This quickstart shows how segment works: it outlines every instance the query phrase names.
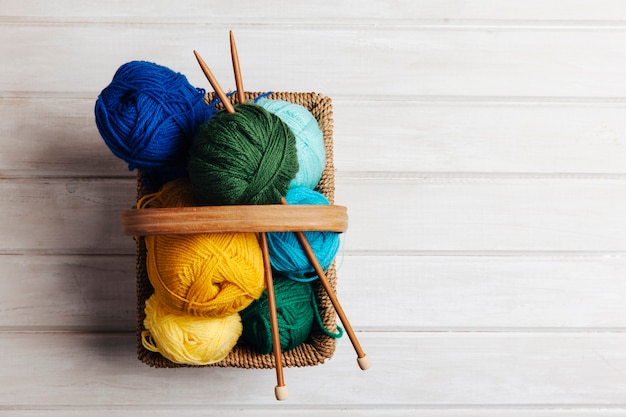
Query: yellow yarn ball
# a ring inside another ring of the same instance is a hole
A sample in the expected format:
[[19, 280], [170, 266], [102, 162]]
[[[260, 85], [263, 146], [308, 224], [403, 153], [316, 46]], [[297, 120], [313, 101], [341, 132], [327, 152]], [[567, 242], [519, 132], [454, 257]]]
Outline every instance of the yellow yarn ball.
[[148, 330], [142, 331], [142, 344], [148, 350], [159, 353], [174, 363], [190, 365], [207, 365], [218, 362], [225, 358], [235, 345], [241, 334], [242, 330], [241, 320], [238, 313], [228, 316], [219, 318], [211, 317], [205, 318], [195, 317], [171, 311], [153, 295], [146, 302], [144, 326]]
[[[156, 295], [170, 309], [192, 315], [218, 317], [228, 316], [244, 309], [253, 301], [261, 296], [264, 286], [263, 257], [257, 237], [254, 233], [214, 233], [213, 234], [167, 235], [145, 236], [145, 242], [147, 251], [146, 260], [147, 273]], [[138, 206], [148, 207], [178, 207], [188, 205], [192, 200], [189, 181], [181, 180], [163, 187], [162, 191], [149, 197]]]
[[137, 206], [139, 208], [152, 208], [175, 207], [184, 207], [195, 206], [196, 202], [193, 190], [189, 179], [183, 177], [165, 183], [159, 191], [155, 193], [145, 195], [138, 201]]
[[242, 310], [261, 295], [264, 287], [262, 254], [256, 236], [250, 233], [224, 233], [220, 234], [174, 235], [152, 236], [145, 238], [147, 250], [146, 265], [149, 279], [161, 301], [172, 309], [192, 315], [217, 317], [230, 315]]

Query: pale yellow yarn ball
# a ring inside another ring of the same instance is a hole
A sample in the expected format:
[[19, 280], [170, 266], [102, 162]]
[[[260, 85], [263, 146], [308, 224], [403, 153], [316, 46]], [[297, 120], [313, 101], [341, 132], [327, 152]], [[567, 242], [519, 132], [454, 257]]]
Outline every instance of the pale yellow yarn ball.
[[146, 330], [142, 332], [142, 344], [148, 350], [159, 353], [164, 357], [177, 364], [194, 365], [209, 365], [220, 361], [225, 358], [235, 345], [243, 330], [239, 313], [224, 317], [196, 317], [178, 313], [169, 309], [153, 295], [146, 301], [144, 326]]

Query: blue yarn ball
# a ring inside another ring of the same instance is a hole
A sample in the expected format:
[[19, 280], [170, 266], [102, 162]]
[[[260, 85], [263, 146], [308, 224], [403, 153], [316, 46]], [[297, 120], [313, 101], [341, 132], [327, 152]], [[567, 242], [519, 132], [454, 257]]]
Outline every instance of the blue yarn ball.
[[129, 171], [138, 167], [143, 173], [159, 175], [165, 181], [186, 175], [187, 154], [197, 127], [213, 115], [216, 110], [204, 103], [205, 91], [189, 84], [185, 76], [161, 65], [144, 61], [131, 61], [121, 66], [116, 72], [111, 82], [98, 96], [95, 106], [95, 114], [96, 124], [100, 134], [113, 154], [128, 163]]
[[290, 127], [296, 139], [296, 146], [299, 169], [295, 177], [288, 187], [293, 188], [301, 186], [314, 189], [320, 180], [326, 163], [326, 157], [323, 134], [319, 126], [318, 122], [310, 111], [303, 106], [285, 101], [262, 98], [256, 100], [256, 104], [259, 105], [277, 116], [286, 124]]
[[[277, 271], [282, 272], [290, 278], [299, 281], [310, 281], [318, 278], [314, 273], [314, 269], [301, 246], [295, 234], [291, 232], [270, 232], [267, 236], [271, 265]], [[325, 270], [329, 268], [337, 253], [340, 245], [339, 233], [329, 232], [310, 231], [304, 233], [321, 267]], [[329, 203], [325, 196], [318, 192], [305, 187], [296, 187], [289, 190], [285, 198], [289, 204], [309, 204], [328, 205]]]

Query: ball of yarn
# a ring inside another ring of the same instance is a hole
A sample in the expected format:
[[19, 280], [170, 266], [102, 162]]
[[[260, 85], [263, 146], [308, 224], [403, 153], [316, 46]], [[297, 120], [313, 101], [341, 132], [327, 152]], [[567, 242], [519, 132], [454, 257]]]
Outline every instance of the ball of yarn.
[[252, 233], [217, 233], [213, 234], [145, 236], [145, 240], [147, 251], [146, 264], [148, 276], [157, 296], [167, 305], [174, 310], [200, 316], [226, 316], [242, 310], [261, 294], [264, 287], [262, 254], [256, 236]]
[[[272, 267], [276, 270], [283, 272], [293, 279], [303, 281], [317, 279], [317, 274], [304, 279], [303, 274], [309, 275], [315, 271], [295, 234], [291, 232], [273, 232], [267, 234], [268, 245]], [[332, 232], [309, 231], [304, 233], [321, 267], [326, 270], [331, 264], [337, 253], [340, 246], [340, 238], [338, 233]], [[330, 204], [325, 196], [318, 192], [304, 187], [297, 187], [289, 190], [286, 196], [287, 204]]]
[[195, 317], [171, 311], [153, 295], [146, 301], [144, 325], [146, 329], [142, 334], [142, 343], [145, 348], [153, 352], [157, 352], [174, 363], [192, 365], [208, 365], [224, 359], [233, 348], [241, 335], [242, 325], [240, 317], [238, 313], [219, 318], [212, 317], [206, 318]]
[[186, 177], [182, 177], [167, 182], [162, 186], [158, 192], [145, 195], [137, 201], [137, 208], [168, 208], [191, 207], [196, 205], [195, 198], [189, 179]]
[[[297, 282], [276, 274], [274, 278], [274, 289], [281, 348], [284, 352], [293, 349], [306, 341], [311, 331], [315, 316], [316, 304], [311, 284]], [[271, 352], [273, 347], [267, 291], [264, 291], [261, 297], [240, 313], [243, 326], [242, 337], [262, 354]]]
[[97, 127], [108, 148], [118, 157], [127, 162], [130, 170], [137, 168], [149, 174], [160, 174], [166, 180], [185, 175], [187, 154], [197, 127], [211, 117], [216, 111], [204, 103], [205, 92], [189, 84], [185, 76], [161, 65], [144, 61], [131, 61], [119, 67], [109, 85], [103, 89], [95, 104], [95, 118]]
[[219, 112], [199, 127], [190, 150], [188, 168], [190, 179], [200, 204], [205, 205], [272, 204], [277, 204], [287, 191], [289, 184], [298, 171], [298, 165], [295, 138], [290, 128], [276, 116], [256, 104], [240, 104], [235, 106], [235, 113]]
[[325, 167], [326, 157], [323, 134], [320, 128], [317, 120], [309, 110], [301, 105], [281, 100], [276, 100], [261, 98], [254, 102], [279, 117], [284, 122], [288, 125], [294, 134], [296, 141], [296, 145], [299, 169], [295, 177], [290, 184], [290, 188], [301, 186], [314, 189], [321, 179], [322, 173]]
[[[148, 277], [155, 290], [155, 295], [170, 309], [192, 315], [221, 317], [231, 315], [243, 309], [260, 296], [264, 288], [263, 256], [255, 233], [214, 233], [209, 234], [173, 235], [160, 235], [148, 236], [144, 238], [146, 249], [146, 266]], [[192, 194], [188, 181], [181, 179], [174, 183], [168, 183], [161, 190], [142, 201], [138, 207], [166, 207], [164, 202], [168, 202], [167, 207], [182, 207]], [[181, 200], [174, 198], [182, 195]]]

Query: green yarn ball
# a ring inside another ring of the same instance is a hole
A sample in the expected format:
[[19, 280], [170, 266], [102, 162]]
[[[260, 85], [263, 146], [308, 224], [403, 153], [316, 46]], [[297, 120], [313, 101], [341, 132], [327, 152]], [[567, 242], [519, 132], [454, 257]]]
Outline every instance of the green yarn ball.
[[290, 183], [299, 169], [297, 157], [296, 142], [293, 132], [279, 117], [254, 104], [237, 104], [233, 114], [221, 110], [206, 122], [199, 126], [189, 153], [188, 168], [190, 180], [199, 203], [203, 205], [278, 204], [287, 191]]
[[[317, 308], [311, 283], [294, 281], [281, 275], [274, 275], [274, 288], [281, 348], [282, 351], [288, 351], [300, 345], [306, 341], [311, 331], [316, 315]], [[265, 289], [260, 298], [254, 301], [240, 313], [243, 326], [242, 337], [262, 354], [273, 352], [273, 345], [267, 291]]]

